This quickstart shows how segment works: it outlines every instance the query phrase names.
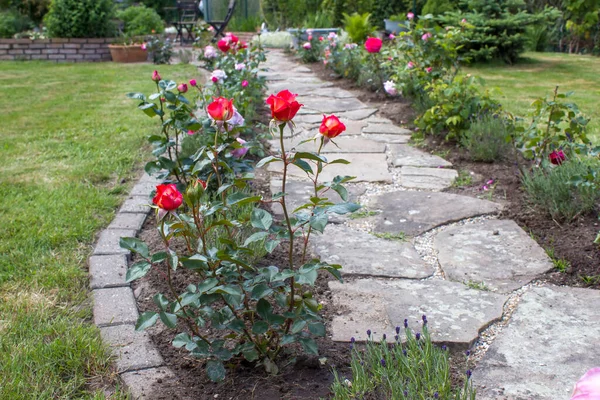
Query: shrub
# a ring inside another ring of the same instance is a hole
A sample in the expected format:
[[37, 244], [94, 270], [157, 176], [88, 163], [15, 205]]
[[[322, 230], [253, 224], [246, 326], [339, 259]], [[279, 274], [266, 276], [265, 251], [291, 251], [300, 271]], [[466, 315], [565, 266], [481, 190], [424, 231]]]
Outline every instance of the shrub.
[[577, 185], [573, 183], [574, 179], [587, 173], [590, 168], [596, 169], [600, 168], [600, 161], [589, 158], [584, 160], [573, 158], [565, 161], [560, 165], [553, 167], [546, 164], [528, 173], [524, 173], [522, 179], [524, 188], [527, 194], [528, 200], [539, 209], [547, 213], [554, 219], [558, 221], [570, 221], [579, 215], [591, 212], [600, 198], [600, 192], [592, 186], [584, 185]]
[[24, 31], [32, 27], [32, 22], [26, 17], [14, 10], [9, 10], [5, 11], [0, 11], [0, 38], [12, 38], [16, 34]]
[[463, 45], [461, 52], [473, 61], [487, 61], [495, 58], [500, 59], [510, 64], [514, 63], [525, 49], [527, 42], [527, 27], [537, 22], [539, 17], [525, 12], [525, 2], [521, 0], [461, 0], [461, 8], [468, 11], [450, 12], [438, 17], [441, 23], [447, 26], [454, 26], [464, 19], [471, 29], [465, 31]]
[[452, 400], [475, 400], [475, 393], [470, 378], [471, 372], [467, 370], [464, 386], [456, 389], [452, 387], [449, 358], [449, 352], [446, 346], [438, 347], [432, 344], [425, 317], [423, 315], [424, 323], [422, 333], [413, 334], [405, 321], [405, 344], [400, 336], [400, 327], [396, 327], [396, 334], [393, 341], [387, 342], [385, 336], [380, 343], [375, 343], [369, 331], [367, 333], [369, 337], [363, 350], [352, 340], [351, 379], [342, 379], [338, 372], [334, 370], [334, 382], [331, 388], [334, 400], [367, 399], [429, 399]]
[[440, 15], [455, 9], [454, 5], [448, 0], [428, 0], [423, 7], [422, 12], [424, 14]]
[[9, 10], [15, 10], [35, 24], [41, 23], [44, 16], [47, 13], [50, 0], [0, 0], [0, 10], [6, 11]]
[[371, 35], [374, 29], [370, 23], [370, 13], [365, 13], [361, 14], [355, 13], [351, 15], [344, 13], [344, 29], [348, 34], [352, 42], [360, 43], [365, 41], [368, 36]]
[[164, 19], [168, 18], [169, 7], [173, 7], [175, 1], [171, 0], [125, 0], [124, 3], [127, 7], [142, 5], [152, 9], [160, 15]]
[[470, 158], [475, 161], [490, 162], [504, 159], [508, 155], [512, 148], [510, 141], [514, 127], [512, 123], [501, 115], [495, 114], [483, 114], [471, 122], [470, 126], [462, 135], [460, 142], [469, 152]]
[[[147, 50], [151, 55], [154, 64], [169, 64], [171, 60], [173, 53], [173, 45], [169, 38], [163, 38], [159, 36], [151, 36], [146, 39]], [[188, 58], [188, 62], [184, 62], [182, 58], [182, 63], [186, 64], [190, 63]]]
[[164, 24], [160, 16], [153, 9], [143, 6], [133, 6], [121, 11], [117, 15], [117, 17], [124, 22], [124, 34], [131, 36], [141, 36], [156, 33], [162, 33], [164, 30]]
[[71, 38], [79, 38], [110, 37], [115, 33], [114, 26], [111, 20], [114, 18], [114, 2], [111, 0], [52, 0], [49, 10], [44, 19], [50, 37]]

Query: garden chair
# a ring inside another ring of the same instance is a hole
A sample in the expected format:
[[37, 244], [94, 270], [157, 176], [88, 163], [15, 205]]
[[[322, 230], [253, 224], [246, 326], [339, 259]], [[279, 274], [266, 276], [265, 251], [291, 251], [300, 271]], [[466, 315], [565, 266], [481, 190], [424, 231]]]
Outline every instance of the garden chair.
[[[206, 18], [206, 22], [214, 28], [214, 33], [213, 42], [218, 40], [219, 36], [224, 36], [224, 32], [227, 26], [233, 15], [235, 8], [236, 4], [236, 0], [229, 0], [228, 10], [224, 20], [220, 21], [214, 20], [210, 20], [210, 15], [207, 13], [205, 13]], [[206, 3], [210, 0], [202, 0]]]
[[195, 0], [176, 0], [176, 7], [170, 7], [166, 9], [175, 11], [175, 19], [172, 23], [176, 30], [177, 34], [175, 41], [179, 40], [181, 45], [185, 43], [194, 42], [195, 39], [194, 34], [194, 28], [196, 25], [200, 14], [199, 5], [199, 1]]

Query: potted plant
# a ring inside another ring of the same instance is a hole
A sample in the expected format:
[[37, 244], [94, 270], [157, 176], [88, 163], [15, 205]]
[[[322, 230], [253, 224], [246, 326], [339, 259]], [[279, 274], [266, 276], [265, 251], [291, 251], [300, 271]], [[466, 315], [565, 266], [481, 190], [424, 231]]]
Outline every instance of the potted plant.
[[148, 58], [148, 55], [145, 42], [138, 38], [125, 35], [118, 40], [109, 45], [111, 55], [113, 62], [124, 63], [146, 62]]

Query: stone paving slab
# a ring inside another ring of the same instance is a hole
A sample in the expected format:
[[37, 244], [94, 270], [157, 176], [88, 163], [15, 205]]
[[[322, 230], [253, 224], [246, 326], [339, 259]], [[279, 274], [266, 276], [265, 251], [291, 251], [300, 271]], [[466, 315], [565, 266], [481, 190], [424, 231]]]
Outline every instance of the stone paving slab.
[[523, 286], [540, 275], [552, 269], [553, 265], [546, 253], [531, 237], [512, 220], [486, 220], [480, 223], [457, 226], [452, 227], [438, 234], [434, 241], [434, 249], [438, 251], [438, 260], [448, 279], [460, 282], [483, 282], [488, 288], [503, 293], [508, 293]]
[[[354, 176], [358, 177], [352, 182], [375, 182], [392, 183], [392, 176], [388, 170], [386, 156], [385, 154], [364, 153], [351, 153], [343, 154], [333, 153], [326, 156], [329, 161], [342, 158], [350, 162], [350, 164], [334, 164], [325, 168], [319, 177], [320, 182], [332, 181], [338, 175]], [[306, 173], [296, 166], [290, 165], [289, 171], [290, 175], [301, 179], [307, 179]], [[284, 164], [280, 162], [274, 162], [268, 165], [268, 171], [280, 174]], [[313, 164], [313, 171], [317, 168]]]
[[331, 326], [332, 340], [348, 342], [352, 336], [359, 341], [365, 341], [367, 328], [374, 332], [374, 339], [379, 341], [384, 333], [391, 337], [395, 334], [394, 330], [396, 326], [402, 326], [405, 318], [409, 320], [409, 324], [416, 332], [421, 330], [420, 322], [422, 315], [426, 315], [429, 322], [429, 328], [433, 341], [458, 348], [467, 348], [478, 338], [478, 334], [491, 323], [501, 318], [503, 305], [508, 297], [493, 293], [471, 289], [461, 284], [437, 279], [420, 281], [410, 280], [360, 279], [342, 284], [336, 281], [329, 282], [335, 306], [347, 313], [333, 318]]
[[[302, 96], [310, 95], [316, 91], [323, 90], [323, 88], [330, 88], [334, 86], [333, 82], [313, 83], [294, 83], [286, 81], [277, 81], [268, 83], [267, 94], [277, 93], [281, 91], [286, 89], [295, 94]], [[299, 96], [298, 100], [302, 100]]]
[[384, 194], [373, 197], [369, 202], [369, 209], [374, 210], [383, 210], [380, 214], [370, 218], [375, 224], [374, 232], [393, 233], [403, 232], [408, 235], [413, 236], [421, 234], [438, 226], [472, 217], [499, 212], [502, 205], [485, 200], [448, 193], [408, 191], [399, 191]]
[[119, 244], [121, 237], [136, 237], [137, 231], [133, 229], [106, 229], [100, 233], [99, 237], [93, 252], [93, 255], [127, 254], [126, 255], [130, 254], [129, 250], [121, 248]]
[[411, 135], [413, 131], [407, 130], [409, 129], [402, 128], [392, 124], [382, 124], [368, 123], [367, 127], [363, 128], [362, 133], [367, 134], [378, 134]]
[[[289, 213], [298, 207], [310, 201], [310, 197], [314, 196], [314, 189], [312, 183], [289, 180], [286, 183], [286, 203]], [[364, 184], [347, 184], [346, 188], [348, 191], [349, 197], [348, 201], [355, 203], [358, 197], [365, 193], [366, 189]], [[339, 195], [334, 190], [328, 190], [320, 195], [327, 198], [334, 203], [344, 202]], [[276, 193], [281, 192], [282, 186], [282, 179], [272, 178], [270, 183], [271, 187], [271, 193]], [[279, 217], [283, 216], [283, 209], [279, 203], [271, 203], [272, 212]], [[343, 216], [335, 216], [335, 220]]]
[[361, 109], [355, 110], [350, 111], [340, 112], [336, 114], [341, 120], [349, 119], [350, 120], [362, 120], [376, 113], [378, 110], [374, 108], [365, 108]]
[[349, 111], [361, 109], [366, 109], [367, 105], [355, 98], [342, 98], [342, 99], [318, 97], [314, 96], [306, 96], [298, 99], [305, 106], [301, 109], [311, 109], [316, 111], [321, 114], [338, 113], [342, 111]]
[[341, 274], [346, 275], [373, 276], [418, 279], [426, 278], [434, 273], [434, 268], [423, 261], [411, 243], [395, 240], [389, 240], [378, 238], [368, 233], [352, 229], [342, 225], [328, 225], [324, 234], [316, 236], [312, 239], [313, 250], [322, 260], [332, 264], [342, 264]]
[[142, 370], [123, 373], [120, 375], [125, 385], [133, 395], [134, 400], [154, 400], [156, 394], [153, 385], [160, 384], [164, 381], [170, 381], [175, 380], [175, 376], [169, 368], [165, 367], [160, 367], [156, 368], [151, 368]]
[[97, 289], [92, 291], [94, 302], [93, 310], [94, 316], [94, 323], [100, 327], [123, 324], [136, 324], [138, 317], [138, 313], [137, 306], [130, 287], [119, 287], [117, 288], [111, 288]]
[[151, 210], [150, 203], [151, 205], [151, 199], [147, 196], [130, 196], [122, 205], [118, 213], [149, 213]]
[[118, 372], [123, 372], [153, 367], [157, 367], [164, 364], [163, 358], [153, 344], [147, 332], [136, 332], [134, 325], [120, 325], [116, 326], [99, 328], [103, 341], [111, 345], [112, 354], [116, 357], [116, 364]]
[[109, 287], [130, 286], [126, 281], [126, 273], [128, 268], [127, 257], [124, 255], [102, 255], [98, 256], [93, 256], [89, 258], [90, 289], [96, 289]]
[[144, 223], [148, 214], [146, 213], [117, 213], [115, 217], [111, 223], [108, 227], [108, 229], [132, 229], [137, 231], [141, 230]]
[[409, 142], [412, 136], [406, 135], [402, 135], [380, 134], [365, 134], [362, 136], [371, 140], [381, 142], [388, 144], [405, 144]]
[[[326, 143], [321, 151], [322, 154], [335, 153], [385, 153], [386, 149], [386, 144], [366, 139], [359, 137], [349, 137], [341, 136], [334, 139], [334, 143]], [[316, 153], [320, 144], [320, 139], [298, 145], [302, 140], [294, 139], [288, 139], [284, 140], [284, 145], [287, 150], [295, 149], [295, 151], [314, 152]], [[280, 149], [280, 144], [279, 140], [271, 140], [269, 143], [272, 149], [279, 151]]]
[[424, 168], [405, 166], [400, 169], [400, 185], [407, 188], [433, 190], [443, 190], [451, 186], [454, 181], [458, 176], [457, 170], [442, 168]]
[[477, 400], [545, 400], [568, 399], [575, 383], [588, 369], [598, 366], [600, 358], [600, 349], [598, 345], [600, 336], [600, 294], [595, 290], [566, 287], [545, 286], [532, 288], [524, 294], [508, 325], [500, 333], [474, 371], [473, 380], [477, 387]]
[[415, 148], [409, 145], [401, 144], [394, 144], [389, 147], [391, 152], [392, 164], [395, 167], [402, 167], [406, 166], [419, 167], [427, 167], [436, 168], [440, 166], [445, 167], [449, 167], [453, 165], [451, 163], [438, 156], [430, 154]]

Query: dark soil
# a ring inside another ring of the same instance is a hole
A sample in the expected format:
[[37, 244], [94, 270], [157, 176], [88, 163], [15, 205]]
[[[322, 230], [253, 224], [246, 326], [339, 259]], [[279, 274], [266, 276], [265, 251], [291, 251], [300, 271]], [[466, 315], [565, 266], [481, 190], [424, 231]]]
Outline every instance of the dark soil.
[[[552, 252], [555, 259], [567, 261], [570, 266], [563, 272], [553, 270], [539, 278], [554, 284], [600, 289], [600, 247], [593, 242], [600, 229], [598, 214], [600, 210], [600, 203], [594, 213], [577, 217], [574, 221], [558, 223], [549, 216], [533, 208], [528, 202], [520, 183], [520, 171], [515, 156], [502, 162], [484, 163], [471, 161], [465, 151], [456, 145], [439, 138], [428, 137], [421, 145], [423, 149], [439, 155], [453, 163], [457, 170], [472, 172], [473, 182], [467, 186], [447, 189], [447, 191], [464, 195], [494, 200], [505, 205], [505, 210], [500, 217], [515, 220], [525, 231], [529, 232], [542, 247]], [[383, 116], [404, 127], [411, 127], [417, 114], [412, 109], [407, 99], [391, 99], [381, 92], [371, 92], [358, 87], [354, 81], [340, 78], [321, 63], [306, 65], [322, 79], [334, 81], [337, 86], [359, 93], [358, 98], [364, 102], [378, 108]], [[493, 191], [484, 191], [483, 187], [488, 180], [494, 180], [496, 186]], [[585, 277], [595, 277], [592, 281], [584, 282]], [[526, 165], [522, 158], [518, 164]]]

